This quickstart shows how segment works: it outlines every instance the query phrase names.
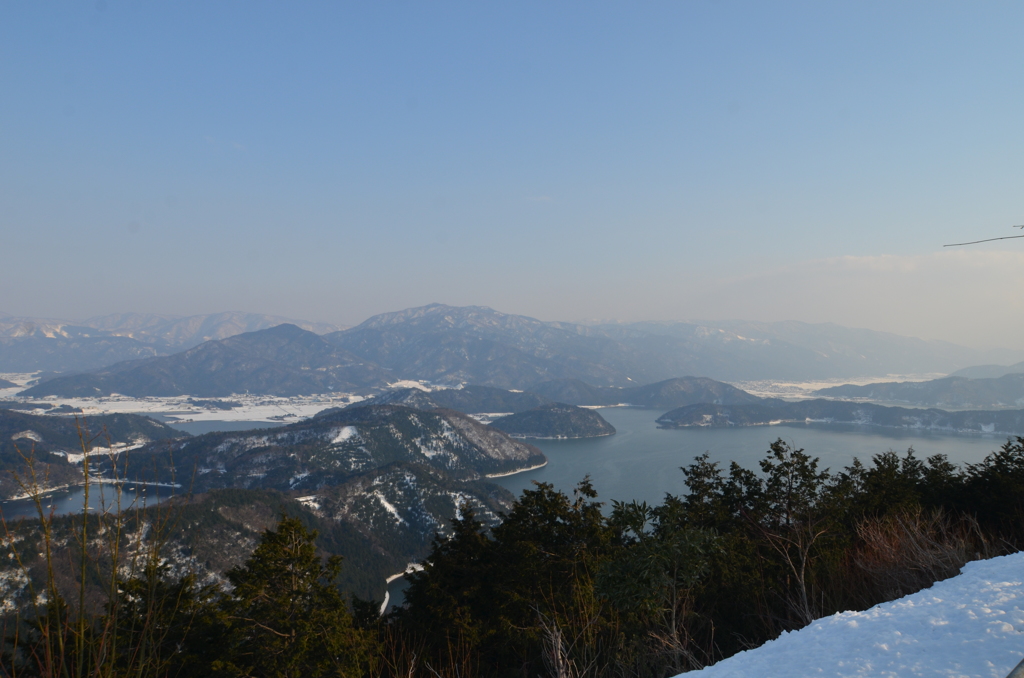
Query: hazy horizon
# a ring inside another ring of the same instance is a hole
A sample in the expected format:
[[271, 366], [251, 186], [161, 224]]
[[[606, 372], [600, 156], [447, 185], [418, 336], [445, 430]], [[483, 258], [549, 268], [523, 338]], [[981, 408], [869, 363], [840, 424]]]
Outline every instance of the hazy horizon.
[[[153, 312], [143, 312], [130, 310], [84, 317], [62, 317], [27, 314], [10, 314], [0, 308], [0, 319], [9, 318], [71, 323], [76, 322], [87, 322], [105, 318], [136, 313], [176, 319], [235, 313], [245, 315], [269, 316], [277, 318], [284, 322], [306, 323], [332, 326], [337, 329], [350, 329], [378, 315], [384, 315], [423, 307], [408, 307], [410, 308], [381, 311], [351, 323], [336, 323], [313, 317], [300, 317], [276, 313], [264, 313], [260, 311], [231, 309], [205, 313], [188, 313], [180, 314]], [[642, 318], [638, 320], [622, 320], [614, 318], [541, 318], [525, 313], [512, 313], [483, 304], [474, 304], [469, 306], [488, 308], [499, 313], [529, 317], [546, 322], [558, 322], [582, 325], [605, 325], [643, 323], [681, 323], [699, 325], [726, 325], [734, 323], [767, 323], [808, 322], [792, 318], [784, 318], [776, 320], [755, 320], [747, 318]], [[861, 327], [822, 321], [818, 323], [809, 322], [810, 325], [825, 324], [839, 325], [849, 329], [888, 332], [867, 327]], [[1001, 349], [1020, 350], [1010, 346], [959, 344], [966, 347], [981, 349]], [[889, 332], [901, 336], [932, 341], [947, 341], [914, 335]], [[437, 305], [459, 307], [441, 302], [432, 302], [423, 306]]]
[[188, 316], [232, 309], [351, 326], [373, 315], [433, 303], [479, 305], [549, 321], [586, 319], [826, 322], [978, 347], [1024, 348], [1023, 239], [946, 249], [945, 244], [1018, 234], [1011, 226], [1022, 223], [1024, 60], [1015, 31], [1024, 21], [1024, 5], [701, 2], [644, 5], [518, 3], [514, 6], [458, 4], [138, 4], [111, 0], [65, 7], [34, 3], [6, 5], [0, 15], [0, 310], [11, 315], [76, 319], [130, 311]]

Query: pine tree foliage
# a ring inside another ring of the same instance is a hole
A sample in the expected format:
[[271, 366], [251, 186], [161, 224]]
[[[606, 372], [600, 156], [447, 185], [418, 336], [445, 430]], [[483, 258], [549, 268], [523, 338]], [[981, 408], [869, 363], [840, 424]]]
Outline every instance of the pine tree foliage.
[[224, 606], [229, 627], [225, 635], [227, 658], [213, 662], [212, 670], [223, 675], [274, 678], [297, 678], [309, 676], [358, 677], [366, 667], [370, 656], [370, 644], [363, 632], [355, 628], [345, 601], [334, 584], [341, 567], [341, 557], [333, 556], [323, 563], [314, 544], [316, 533], [307, 531], [298, 519], [284, 516], [275, 530], [268, 530], [245, 564], [228, 572], [227, 577], [234, 588]]

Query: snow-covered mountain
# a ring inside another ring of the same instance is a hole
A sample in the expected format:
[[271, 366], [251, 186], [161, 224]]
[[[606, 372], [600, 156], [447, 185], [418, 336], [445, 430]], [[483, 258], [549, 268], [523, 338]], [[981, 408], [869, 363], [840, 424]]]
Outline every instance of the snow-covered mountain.
[[722, 381], [765, 379], [796, 380], [882, 375], [892, 373], [946, 373], [976, 363], [1024, 358], [1020, 351], [981, 351], [951, 344], [829, 324], [811, 324], [799, 322], [758, 323], [738, 321], [699, 323], [685, 322], [588, 325], [542, 321], [478, 306], [460, 307], [433, 305], [378, 315], [353, 328], [324, 336], [351, 352], [412, 379], [421, 379], [441, 383], [476, 383], [505, 388], [528, 389], [542, 381], [576, 379], [594, 386], [630, 387], [685, 376], [703, 376]]
[[[690, 375], [725, 381], [770, 379], [793, 381], [919, 373], [946, 373], [977, 363], [1024, 358], [1021, 351], [986, 351], [830, 324], [784, 323], [640, 323], [592, 326], [561, 322], [548, 322], [478, 306], [460, 307], [433, 305], [375, 316], [353, 328], [322, 334], [322, 339], [363, 363], [395, 375], [396, 379], [422, 380], [444, 385], [477, 384], [507, 389], [528, 390], [546, 381], [564, 385], [579, 382], [595, 387], [629, 388]], [[182, 318], [129, 314], [84, 321], [87, 325], [0, 317], [0, 372], [96, 370], [122, 360], [156, 356], [268, 330], [280, 317], [230, 313]], [[332, 328], [323, 324], [291, 323], [312, 335]]]

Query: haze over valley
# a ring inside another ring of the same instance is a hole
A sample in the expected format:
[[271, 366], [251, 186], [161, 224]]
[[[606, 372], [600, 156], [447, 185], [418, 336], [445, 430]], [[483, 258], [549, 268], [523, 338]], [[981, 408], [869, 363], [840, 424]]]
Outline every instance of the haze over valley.
[[[459, 678], [674, 678], [779, 639], [794, 648], [828, 617], [898, 625], [922, 615], [875, 614], [878, 605], [920, 592], [979, 560], [1024, 548], [1024, 163], [1023, 4], [750, 2], [558, 3], [221, 3], [96, 1], [76, 4], [10, 3], [0, 6], [0, 569], [0, 676]], [[932, 626], [898, 630], [842, 657], [915, 667]], [[968, 647], [1000, 678], [1022, 653], [976, 639], [940, 654], [955, 664]], [[1024, 629], [1021, 610], [1000, 602], [1001, 639]], [[834, 660], [815, 652], [808, 672]]]

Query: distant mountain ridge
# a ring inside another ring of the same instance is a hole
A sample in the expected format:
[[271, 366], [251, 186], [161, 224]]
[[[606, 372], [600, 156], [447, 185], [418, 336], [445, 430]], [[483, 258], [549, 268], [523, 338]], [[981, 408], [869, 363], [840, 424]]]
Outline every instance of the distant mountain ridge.
[[900, 403], [919, 406], [959, 409], [1018, 408], [1024, 405], [1024, 374], [1011, 373], [997, 378], [982, 378], [972, 379], [956, 376], [921, 382], [893, 382], [877, 383], [860, 386], [850, 384], [817, 390], [814, 394], [832, 398], [845, 398]]
[[625, 405], [655, 409], [670, 409], [698, 403], [729, 404], [759, 403], [761, 399], [731, 385], [704, 377], [679, 377], [641, 386], [622, 388], [594, 387], [577, 380], [556, 380], [534, 385], [530, 390], [554, 401], [580, 406]]
[[136, 397], [186, 395], [216, 397], [245, 392], [289, 396], [316, 393], [365, 391], [385, 387], [389, 381], [388, 373], [376, 365], [365, 361], [327, 342], [319, 336], [293, 325], [280, 325], [273, 328], [208, 342], [178, 354], [118, 363], [106, 370], [54, 378], [24, 391], [20, 394], [31, 398], [55, 395], [66, 397], [91, 397], [118, 393]]
[[205, 341], [223, 339], [240, 334], [269, 328], [282, 324], [292, 324], [320, 335], [343, 329], [327, 323], [311, 322], [264, 314], [235, 312], [222, 312], [213, 314], [181, 316], [141, 313], [124, 313], [101, 316], [79, 321], [0, 315], [0, 336], [16, 338], [21, 337], [69, 338], [107, 336], [125, 337], [164, 348], [182, 348], [195, 346]]
[[1024, 357], [1023, 351], [984, 351], [867, 330], [846, 328], [831, 324], [813, 325], [799, 322], [759, 323], [736, 321], [703, 324], [679, 322], [583, 325], [561, 322], [545, 322], [523, 316], [504, 314], [482, 306], [456, 307], [435, 304], [376, 316], [353, 328], [324, 336], [355, 354], [408, 377], [442, 384], [475, 383], [522, 390], [545, 381], [575, 379], [599, 387], [628, 387], [685, 375], [699, 375], [722, 381], [765, 379], [805, 380], [899, 373], [945, 373], [993, 358]]
[[960, 369], [947, 376], [975, 379], [989, 378], [994, 379], [1002, 377], [1009, 374], [1017, 374], [1024, 373], [1024, 362], [1018, 362], [1018, 363], [1006, 366], [1002, 365], [981, 365]]
[[287, 323], [321, 334], [337, 331], [338, 327], [330, 324], [301, 321], [261, 314], [226, 312], [185, 317], [153, 314], [131, 313], [116, 314], [77, 321], [42, 318], [17, 317], [0, 315], [0, 372], [69, 371], [77, 372], [98, 369], [123, 361], [169, 354], [196, 346], [205, 341], [222, 339]]
[[[509, 390], [535, 391], [549, 399], [576, 404], [602, 404], [602, 399], [619, 397], [601, 389], [631, 389], [690, 374], [723, 382], [762, 379], [800, 380], [920, 372], [949, 372], [996, 354], [865, 330], [800, 323], [725, 323], [720, 327], [681, 323], [636, 323], [625, 325], [582, 326], [501, 313], [485, 307], [454, 307], [435, 304], [376, 316], [355, 327], [319, 336], [307, 331], [307, 335], [334, 347], [335, 356], [310, 365], [291, 362], [293, 357], [258, 351], [261, 341], [222, 343], [268, 330], [200, 343], [189, 356], [214, 355], [213, 346], [238, 348], [229, 361], [270, 368], [260, 361], [270, 360], [276, 367], [260, 379], [244, 381], [240, 372], [213, 387], [214, 375], [187, 375], [168, 366], [189, 364], [178, 352], [173, 361], [131, 365], [117, 363], [99, 371], [81, 382], [91, 384], [94, 393], [109, 391], [128, 393], [120, 384], [127, 380], [131, 393], [154, 395], [171, 391], [207, 396], [230, 388], [285, 395], [312, 388], [370, 393], [380, 389], [385, 381], [414, 380], [449, 386], [473, 384]], [[73, 349], [95, 361], [122, 351], [134, 359], [155, 358], [156, 347], [128, 337], [67, 337], [54, 335], [39, 340], [55, 353], [46, 360], [64, 365], [62, 351]], [[164, 321], [135, 317], [113, 319], [107, 324], [141, 332]], [[632, 390], [629, 401], [640, 406], [668, 407], [666, 398]], [[0, 360], [18, 353], [20, 337], [0, 338]], [[345, 372], [301, 378], [294, 371], [324, 370], [333, 366], [346, 366]], [[570, 398], [539, 391], [545, 388], [577, 392]], [[206, 368], [228, 374], [220, 363], [214, 360]], [[201, 329], [187, 324], [189, 337], [195, 338]], [[242, 320], [218, 326], [238, 329]], [[156, 368], [173, 372], [141, 375]], [[359, 364], [362, 375], [346, 368]], [[588, 390], [591, 401], [578, 402]], [[31, 363], [32, 354], [18, 358]]]

